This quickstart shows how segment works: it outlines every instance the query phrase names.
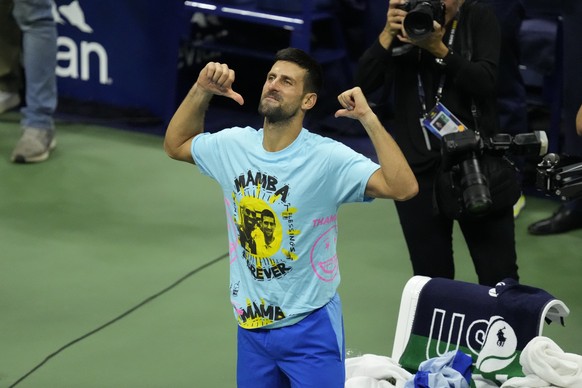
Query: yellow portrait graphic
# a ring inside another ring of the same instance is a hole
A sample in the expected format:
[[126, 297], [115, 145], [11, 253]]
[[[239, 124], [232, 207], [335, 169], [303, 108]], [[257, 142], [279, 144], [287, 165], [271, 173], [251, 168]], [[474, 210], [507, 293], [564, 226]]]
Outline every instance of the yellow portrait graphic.
[[263, 200], [253, 197], [243, 197], [239, 204], [239, 218], [237, 224], [238, 234], [240, 245], [249, 253], [258, 257], [270, 257], [280, 250], [282, 239], [282, 225], [277, 215], [269, 205]]

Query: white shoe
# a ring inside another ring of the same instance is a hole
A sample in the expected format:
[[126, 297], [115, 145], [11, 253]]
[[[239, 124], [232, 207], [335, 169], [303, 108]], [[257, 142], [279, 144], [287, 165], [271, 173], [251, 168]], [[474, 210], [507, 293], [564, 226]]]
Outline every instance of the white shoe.
[[0, 91], [0, 114], [1, 114], [14, 108], [19, 106], [21, 101], [18, 93], [12, 93], [8, 92]]
[[50, 130], [25, 127], [24, 126], [22, 134], [13, 151], [11, 161], [15, 163], [32, 163], [41, 162], [47, 160], [51, 151], [56, 147], [55, 130]]

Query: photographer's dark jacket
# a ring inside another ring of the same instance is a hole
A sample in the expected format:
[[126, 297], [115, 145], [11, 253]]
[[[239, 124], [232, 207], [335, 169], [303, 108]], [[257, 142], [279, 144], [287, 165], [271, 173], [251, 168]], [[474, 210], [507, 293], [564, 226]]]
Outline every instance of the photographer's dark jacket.
[[[377, 40], [366, 51], [360, 59], [355, 83], [362, 88], [365, 94], [369, 94], [381, 87], [388, 85], [392, 87], [395, 118], [394, 127], [388, 127], [416, 174], [436, 169], [440, 160], [440, 143], [436, 136], [427, 133], [431, 144], [430, 150], [426, 143], [425, 134], [420, 125], [422, 113], [417, 84], [417, 74], [420, 73], [426, 97], [427, 110], [431, 110], [435, 104], [435, 97], [442, 72], [446, 75], [441, 103], [471, 129], [475, 129], [471, 106], [474, 99], [479, 112], [479, 130], [484, 137], [500, 131], [497, 110], [497, 69], [500, 46], [500, 29], [495, 14], [484, 5], [468, 0], [460, 7], [459, 20], [452, 51], [443, 59], [444, 66], [437, 64], [433, 55], [415, 46], [409, 51], [401, 55], [393, 55], [394, 48], [400, 43], [396, 37], [391, 47], [386, 51]], [[448, 42], [452, 23], [449, 23], [443, 42]]]

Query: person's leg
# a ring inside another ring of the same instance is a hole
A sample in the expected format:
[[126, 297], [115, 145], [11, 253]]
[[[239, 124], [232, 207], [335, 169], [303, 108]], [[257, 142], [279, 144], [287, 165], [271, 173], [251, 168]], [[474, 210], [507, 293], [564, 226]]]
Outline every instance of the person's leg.
[[21, 126], [49, 130], [54, 130], [53, 115], [57, 104], [56, 71], [57, 36], [56, 27], [52, 14], [51, 0], [14, 0], [14, 17], [22, 31], [23, 37], [22, 47], [23, 53], [23, 63], [26, 80], [26, 105], [22, 110], [23, 117]]
[[345, 383], [345, 351], [343, 327], [340, 298], [336, 295], [327, 305], [315, 311], [296, 324], [282, 328], [251, 330], [238, 328], [237, 388], [253, 387], [278, 388], [292, 387], [297, 388], [343, 387]]
[[515, 246], [515, 236], [513, 212], [511, 208], [507, 208], [496, 213], [481, 217], [463, 219], [458, 222], [467, 243], [475, 268], [478, 278], [479, 284], [491, 286], [506, 278], [512, 278], [519, 281], [518, 273], [517, 258]]
[[269, 345], [271, 334], [271, 330], [263, 329], [254, 330], [244, 329], [238, 326], [237, 347], [237, 388], [249, 388], [266, 387], [281, 388], [290, 387], [289, 379], [285, 375], [280, 369], [269, 350]]
[[419, 183], [419, 193], [411, 199], [406, 201], [395, 201], [396, 207], [408, 249], [413, 268], [414, 275], [420, 275], [432, 277], [441, 277], [453, 279], [455, 274], [452, 245], [452, 239], [453, 221], [435, 213], [432, 181], [432, 177], [416, 176]]
[[51, 150], [56, 146], [53, 116], [57, 102], [56, 76], [55, 72], [56, 68], [57, 37], [56, 28], [52, 13], [52, 5], [50, 0], [15, 0], [14, 17], [23, 33], [23, 63], [25, 75], [25, 107], [21, 109], [22, 116], [21, 125], [24, 133], [15, 147], [11, 157], [12, 161], [17, 163], [40, 162], [48, 158]]
[[281, 369], [288, 377], [293, 388], [318, 388], [322, 387], [337, 388], [343, 388], [345, 384], [345, 347], [341, 303], [337, 294], [327, 305], [317, 310], [298, 323], [273, 333], [275, 348], [280, 355], [279, 365]]
[[20, 92], [23, 86], [21, 65], [20, 61], [21, 53], [21, 32], [12, 15], [13, 7], [13, 2], [8, 0], [4, 0], [0, 2], [0, 113], [2, 113], [16, 107], [20, 104]]

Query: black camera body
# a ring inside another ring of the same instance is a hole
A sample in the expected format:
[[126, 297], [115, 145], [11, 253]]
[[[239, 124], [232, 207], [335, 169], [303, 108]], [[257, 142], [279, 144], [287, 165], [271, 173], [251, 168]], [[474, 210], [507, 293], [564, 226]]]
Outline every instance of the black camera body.
[[548, 143], [545, 132], [539, 131], [512, 136], [508, 134], [498, 134], [490, 138], [482, 139], [478, 134], [471, 130], [452, 133], [443, 136], [441, 150], [443, 170], [452, 172], [459, 177], [460, 187], [462, 194], [462, 202], [467, 213], [474, 215], [486, 214], [490, 209], [493, 202], [490, 190], [490, 183], [487, 176], [483, 171], [481, 161], [485, 153], [492, 155], [503, 156], [508, 153], [515, 155], [546, 155]]
[[407, 12], [403, 22], [404, 28], [409, 37], [413, 40], [421, 39], [428, 34], [433, 31], [433, 21], [436, 21], [443, 26], [445, 15], [445, 4], [440, 0], [407, 0], [409, 1], [397, 7]]
[[536, 183], [536, 188], [548, 194], [559, 196], [563, 200], [569, 200], [582, 197], [582, 158], [550, 153], [545, 156], [537, 166]]

